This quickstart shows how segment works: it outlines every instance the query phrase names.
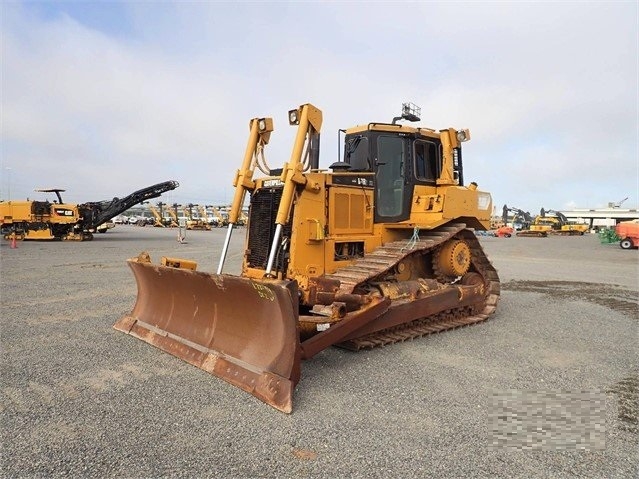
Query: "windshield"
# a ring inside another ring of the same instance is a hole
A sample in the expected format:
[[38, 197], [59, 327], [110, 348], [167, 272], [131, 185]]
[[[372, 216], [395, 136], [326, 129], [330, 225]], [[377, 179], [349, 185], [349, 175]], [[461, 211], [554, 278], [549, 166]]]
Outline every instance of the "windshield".
[[368, 138], [361, 135], [353, 137], [346, 140], [345, 145], [345, 162], [351, 165], [352, 170], [368, 171], [372, 170], [369, 159], [369, 147]]

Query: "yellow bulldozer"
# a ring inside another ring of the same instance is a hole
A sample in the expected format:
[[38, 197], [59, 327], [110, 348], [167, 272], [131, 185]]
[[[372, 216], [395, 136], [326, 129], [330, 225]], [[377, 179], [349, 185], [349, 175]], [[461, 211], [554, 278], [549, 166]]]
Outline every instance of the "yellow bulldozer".
[[[249, 141], [234, 181], [235, 193], [217, 272], [198, 272], [196, 263], [187, 259], [164, 257], [156, 266], [145, 252], [127, 261], [137, 281], [138, 295], [133, 311], [117, 321], [114, 328], [141, 339], [243, 389], [281, 411], [291, 412], [293, 390], [300, 377], [301, 362], [334, 345], [354, 350], [380, 346], [483, 321], [496, 310], [500, 289], [498, 276], [473, 231], [489, 229], [492, 206], [491, 194], [479, 190], [476, 183], [464, 184], [461, 145], [470, 138], [469, 131], [450, 128], [442, 130], [408, 126], [400, 120], [419, 121], [419, 108], [407, 102], [391, 123], [377, 122], [339, 131], [345, 149], [328, 169], [319, 169], [319, 137], [323, 112], [309, 103], [289, 111], [288, 122], [298, 128], [289, 162], [270, 170], [263, 153], [273, 130], [273, 118], [251, 119]], [[227, 250], [247, 192], [251, 195], [241, 275], [222, 273]], [[258, 168], [264, 176], [253, 178]]]

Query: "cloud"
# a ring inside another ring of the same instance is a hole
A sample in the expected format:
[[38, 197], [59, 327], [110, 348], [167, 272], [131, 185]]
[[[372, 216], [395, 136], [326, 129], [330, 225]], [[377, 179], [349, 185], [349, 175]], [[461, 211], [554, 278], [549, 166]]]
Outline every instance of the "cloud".
[[97, 15], [90, 7], [73, 4], [4, 4], [2, 36], [2, 166], [11, 167], [12, 197], [27, 197], [38, 186], [67, 187], [69, 201], [86, 201], [118, 196], [167, 178], [179, 180], [182, 186], [172, 194], [176, 202], [228, 202], [233, 175], [243, 156], [249, 118], [273, 115], [276, 129], [266, 155], [274, 166], [288, 160], [295, 131], [286, 123], [285, 111], [309, 100], [324, 110], [321, 164], [327, 166], [337, 158], [337, 129], [374, 121], [390, 121], [404, 100], [422, 105], [423, 124], [436, 128], [470, 127], [473, 139], [465, 146], [465, 177], [493, 193], [496, 204], [509, 203], [530, 211], [572, 204], [596, 207], [629, 195], [628, 205], [639, 205], [637, 178], [637, 5], [632, 3], [561, 3], [554, 5], [479, 3], [419, 3], [362, 5], [355, 3], [303, 4], [266, 4], [170, 3], [152, 4], [135, 2], [118, 4], [115, 13]]

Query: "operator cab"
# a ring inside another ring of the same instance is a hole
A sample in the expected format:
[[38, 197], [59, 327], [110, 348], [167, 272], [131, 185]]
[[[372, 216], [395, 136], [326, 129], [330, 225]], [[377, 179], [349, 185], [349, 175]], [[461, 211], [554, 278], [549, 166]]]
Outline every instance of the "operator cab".
[[[375, 173], [375, 223], [392, 223], [407, 220], [410, 216], [412, 200], [415, 186], [422, 185], [436, 188], [438, 179], [442, 176], [443, 162], [442, 142], [439, 133], [431, 129], [407, 127], [396, 123], [400, 119], [418, 122], [420, 109], [411, 104], [403, 104], [403, 116], [394, 118], [392, 123], [370, 123], [366, 126], [345, 131], [344, 144], [344, 161], [330, 165], [334, 170]], [[453, 153], [453, 175], [457, 185], [463, 185], [461, 157], [461, 148], [457, 147]]]

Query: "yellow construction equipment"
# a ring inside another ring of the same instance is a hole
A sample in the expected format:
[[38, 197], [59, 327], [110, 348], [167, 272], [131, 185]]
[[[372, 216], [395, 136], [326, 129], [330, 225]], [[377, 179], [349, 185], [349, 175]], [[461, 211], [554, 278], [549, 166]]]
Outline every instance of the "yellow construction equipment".
[[35, 190], [39, 192], [55, 193], [57, 199], [52, 202], [47, 201], [8, 201], [0, 202], [0, 230], [6, 239], [45, 240], [91, 240], [95, 231], [114, 217], [139, 203], [159, 196], [163, 193], [177, 188], [179, 184], [175, 181], [166, 181], [136, 191], [122, 198], [115, 198], [109, 200], [79, 204], [64, 203], [60, 194], [66, 190], [56, 188]]
[[199, 206], [190, 203], [182, 208], [184, 212], [186, 217], [186, 230], [210, 230], [211, 228], [206, 217], [202, 218], [198, 216], [198, 212]]
[[[220, 212], [219, 208], [218, 208], [214, 206], [210, 206], [211, 211], [212, 213], [213, 221], [216, 227], [223, 227], [228, 226], [228, 218], [224, 218], [226, 217]], [[236, 225], [237, 227], [239, 224], [239, 220]]]
[[[128, 261], [138, 284], [138, 299], [131, 313], [117, 321], [114, 328], [139, 338], [237, 386], [283, 412], [292, 411], [292, 393], [300, 375], [301, 362], [332, 345], [354, 349], [371, 348], [486, 320], [495, 310], [499, 296], [499, 278], [473, 231], [488, 229], [492, 210], [491, 194], [479, 190], [476, 183], [464, 184], [461, 143], [470, 139], [469, 131], [450, 128], [439, 131], [400, 124], [400, 120], [419, 121], [419, 109], [408, 102], [392, 123], [372, 123], [339, 131], [344, 133], [344, 155], [327, 170], [319, 169], [319, 137], [323, 112], [309, 103], [288, 112], [289, 123], [298, 128], [290, 159], [277, 169], [270, 169], [263, 154], [274, 126], [272, 118], [251, 119], [248, 145], [234, 181], [235, 192], [217, 273], [198, 272], [193, 261], [164, 257], [159, 265], [153, 264], [146, 252]], [[250, 200], [245, 253], [240, 276], [222, 273], [232, 233], [248, 191]], [[265, 176], [253, 178], [258, 168]]]
[[[565, 236], [584, 235], [584, 233], [588, 232], [590, 228], [587, 224], [573, 222], [569, 221], [565, 215], [559, 211], [553, 210], [545, 210], [542, 208], [540, 213], [541, 217], [551, 221], [551, 229], [550, 233], [556, 235]], [[551, 217], [547, 215], [551, 213]]]
[[217, 226], [215, 223], [214, 219], [209, 213], [206, 206], [204, 205], [199, 205], [198, 208], [199, 215], [202, 220], [210, 227]]
[[530, 223], [529, 228], [518, 232], [517, 236], [545, 237], [549, 235], [569, 236], [582, 235], [589, 230], [589, 226], [585, 224], [580, 224], [568, 221], [567, 217], [559, 211], [553, 210], [548, 210], [541, 208], [540, 213]]
[[163, 202], [158, 202], [158, 208], [152, 205], [148, 205], [148, 207], [153, 216], [154, 223], [153, 224], [154, 227], [166, 227], [167, 225], [162, 215], [162, 208]]
[[170, 226], [173, 227], [179, 227], [178, 206], [175, 202], [170, 208], [167, 208], [167, 212], [170, 218]]
[[237, 226], [246, 226], [246, 225], [248, 222], [248, 216], [247, 214], [243, 209], [240, 213], [237, 224]]

